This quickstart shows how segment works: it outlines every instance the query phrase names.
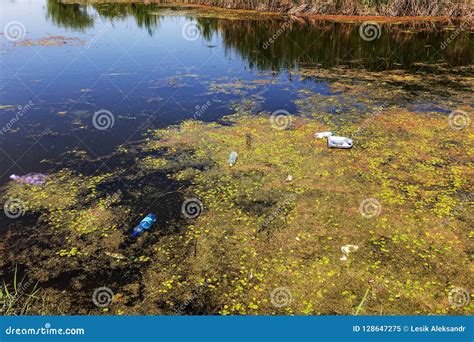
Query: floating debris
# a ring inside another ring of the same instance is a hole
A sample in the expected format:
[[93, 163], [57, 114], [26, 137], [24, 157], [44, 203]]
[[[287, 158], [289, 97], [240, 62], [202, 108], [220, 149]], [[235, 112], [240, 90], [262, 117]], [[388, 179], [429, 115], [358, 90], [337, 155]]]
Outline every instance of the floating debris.
[[156, 215], [150, 213], [142, 220], [138, 226], [134, 228], [132, 236], [135, 237], [142, 235], [145, 230], [149, 230], [153, 224], [154, 223], [156, 222]]
[[238, 156], [237, 152], [233, 151], [232, 153], [231, 151], [228, 162], [229, 166], [233, 167], [232, 166], [236, 163]]
[[10, 179], [15, 181], [18, 183], [22, 184], [41, 185], [45, 183], [46, 181], [46, 175], [39, 173], [30, 173], [23, 176], [19, 176], [14, 174], [10, 175]]
[[329, 138], [328, 136], [328, 147], [332, 148], [336, 148], [349, 149], [353, 147], [353, 140], [345, 137], [334, 136], [330, 136]]
[[342, 251], [344, 255], [339, 259], [342, 261], [346, 261], [348, 258], [349, 254], [358, 250], [359, 248], [360, 247], [356, 245], [352, 245], [348, 244], [341, 247], [341, 251]]
[[334, 137], [332, 132], [327, 131], [325, 132], [320, 132], [315, 134], [314, 136], [315, 138], [320, 139], [327, 138], [328, 147], [333, 148], [337, 148], [348, 149], [352, 148], [353, 144], [353, 140], [346, 137], [335, 136]]
[[123, 260], [128, 259], [123, 255], [118, 253], [106, 252], [105, 251], [105, 255], [106, 255], [115, 259], [119, 260]]
[[67, 46], [76, 46], [85, 44], [85, 40], [74, 37], [58, 36], [49, 36], [44, 38], [38, 39], [29, 39], [21, 41], [15, 44], [18, 46], [62, 46], [66, 45]]
[[333, 133], [328, 131], [326, 132], [320, 132], [315, 134], [314, 137], [319, 139], [326, 138], [327, 138], [333, 135]]

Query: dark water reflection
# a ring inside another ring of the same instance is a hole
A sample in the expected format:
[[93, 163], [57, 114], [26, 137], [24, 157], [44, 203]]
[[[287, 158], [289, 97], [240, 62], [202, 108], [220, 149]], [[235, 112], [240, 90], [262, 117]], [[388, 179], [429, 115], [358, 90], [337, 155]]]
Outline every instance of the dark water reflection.
[[[317, 20], [289, 18], [245, 20], [233, 20], [222, 18], [199, 17], [199, 12], [194, 12], [201, 36], [210, 41], [215, 34], [222, 35], [222, 41], [226, 49], [235, 49], [248, 63], [251, 67], [277, 70], [294, 68], [299, 66], [316, 65], [327, 67], [346, 65], [353, 67], [361, 67], [372, 70], [400, 69], [419, 70], [418, 62], [426, 64], [444, 62], [452, 66], [471, 65], [474, 57], [473, 36], [461, 22], [454, 22], [449, 25], [445, 22], [425, 22], [381, 25], [380, 37], [372, 41], [361, 40], [359, 24]], [[139, 27], [146, 29], [150, 35], [159, 34], [158, 30], [161, 20], [167, 15], [161, 6], [156, 4], [128, 3], [101, 3], [91, 5], [101, 17], [111, 20], [129, 16], [133, 17]], [[88, 13], [86, 5], [66, 4], [53, 0], [48, 0], [48, 16], [58, 25], [80, 29], [94, 25], [93, 15]], [[456, 38], [452, 43], [443, 45], [454, 34]], [[193, 17], [192, 11], [188, 16]]]

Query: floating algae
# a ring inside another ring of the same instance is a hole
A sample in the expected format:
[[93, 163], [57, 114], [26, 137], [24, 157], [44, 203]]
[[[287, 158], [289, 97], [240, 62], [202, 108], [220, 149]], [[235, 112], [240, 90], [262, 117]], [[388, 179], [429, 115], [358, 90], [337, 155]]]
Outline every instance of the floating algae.
[[[465, 277], [466, 247], [462, 240], [468, 233], [472, 216], [457, 194], [473, 192], [467, 174], [470, 160], [467, 153], [473, 138], [467, 132], [450, 129], [444, 115], [438, 113], [422, 114], [399, 109], [392, 109], [376, 116], [364, 126], [370, 134], [359, 135], [359, 147], [350, 153], [328, 153], [326, 147], [309, 138], [317, 131], [327, 131], [327, 125], [308, 118], [294, 118], [295, 130], [273, 130], [266, 116], [245, 116], [229, 117], [230, 125], [206, 124], [194, 121], [172, 128], [154, 131], [142, 147], [149, 155], [148, 161], [129, 166], [137, 167], [150, 177], [162, 170], [171, 181], [182, 183], [183, 196], [199, 198], [205, 205], [206, 213], [191, 223], [180, 223], [179, 218], [169, 219], [167, 226], [177, 228], [153, 243], [138, 247], [139, 240], [124, 249], [129, 211], [126, 204], [103, 196], [98, 189], [107, 184], [111, 176], [87, 177], [63, 171], [55, 175], [47, 187], [37, 187], [27, 190], [18, 184], [9, 184], [6, 196], [22, 199], [30, 212], [39, 214], [44, 225], [42, 231], [62, 238], [56, 238], [50, 255], [46, 249], [30, 251], [40, 263], [48, 267], [48, 278], [67, 266], [69, 270], [78, 270], [79, 265], [89, 265], [83, 272], [91, 275], [117, 266], [106, 261], [93, 262], [101, 255], [110, 259], [117, 250], [133, 256], [140, 247], [139, 263], [126, 264], [122, 267], [139, 267], [141, 279], [123, 279], [123, 288], [133, 300], [126, 305], [118, 303], [110, 310], [131, 314], [139, 312], [171, 314], [175, 308], [173, 300], [191, 295], [195, 287], [205, 282], [206, 286], [201, 295], [209, 299], [195, 304], [194, 311], [218, 314], [307, 314], [336, 312], [351, 314], [354, 305], [345, 298], [347, 293], [361, 293], [376, 271], [378, 282], [396, 277], [389, 290], [379, 296], [385, 312], [396, 314], [451, 312], [450, 307], [436, 300], [426, 304], [426, 294], [432, 298], [446, 291], [444, 280], [448, 273], [454, 283], [461, 283]], [[268, 294], [280, 283], [291, 283], [291, 292], [295, 300], [291, 306], [275, 309], [268, 301]], [[360, 247], [358, 257], [346, 264], [351, 273], [333, 266], [341, 257], [340, 246], [355, 240]], [[360, 201], [367, 197], [378, 198], [384, 207], [381, 215], [368, 219], [359, 212]], [[249, 133], [252, 137], [252, 153], [242, 153], [231, 171], [222, 165], [230, 150], [245, 150]], [[379, 312], [380, 302], [368, 302], [363, 309], [365, 314]], [[313, 288], [320, 289], [338, 300], [323, 301]], [[142, 188], [137, 197], [152, 196], [156, 187]], [[30, 265], [36, 277], [45, 277], [37, 263]], [[398, 298], [410, 298], [410, 305], [400, 307]], [[285, 181], [290, 173], [298, 181], [290, 186]], [[177, 198], [173, 205], [179, 210], [183, 201]], [[357, 123], [351, 123], [355, 128], [341, 126], [341, 130], [356, 130]], [[451, 218], [448, 226], [444, 222], [447, 217]], [[74, 279], [82, 285], [81, 277]]]

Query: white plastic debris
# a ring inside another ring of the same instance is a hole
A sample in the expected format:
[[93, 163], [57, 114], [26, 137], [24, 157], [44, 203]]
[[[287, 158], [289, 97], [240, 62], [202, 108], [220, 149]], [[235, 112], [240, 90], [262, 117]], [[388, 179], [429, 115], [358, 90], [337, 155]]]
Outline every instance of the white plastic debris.
[[229, 166], [231, 166], [235, 165], [235, 164], [237, 160], [238, 156], [237, 152], [233, 151], [232, 153], [231, 151], [228, 162]]
[[334, 136], [332, 132], [327, 131], [325, 132], [320, 132], [315, 134], [314, 137], [318, 139], [320, 139], [327, 138], [328, 146], [328, 147], [332, 148], [336, 148], [349, 149], [353, 147], [353, 140], [346, 137]]
[[293, 176], [292, 175], [288, 175], [288, 176], [285, 181], [288, 182], [292, 182], [293, 178]]
[[319, 139], [326, 138], [327, 138], [333, 135], [333, 133], [328, 131], [326, 132], [320, 132], [315, 134], [314, 137]]
[[343, 252], [343, 256], [339, 259], [342, 261], [346, 261], [350, 253], [357, 251], [359, 248], [359, 246], [353, 245], [348, 244], [341, 247], [341, 251]]
[[329, 137], [328, 138], [328, 147], [335, 148], [349, 149], [352, 148], [353, 144], [353, 140], [345, 137], [331, 136]]
[[119, 260], [123, 260], [127, 258], [123, 255], [118, 253], [106, 252], [105, 251], [105, 255], [106, 255], [113, 258]]

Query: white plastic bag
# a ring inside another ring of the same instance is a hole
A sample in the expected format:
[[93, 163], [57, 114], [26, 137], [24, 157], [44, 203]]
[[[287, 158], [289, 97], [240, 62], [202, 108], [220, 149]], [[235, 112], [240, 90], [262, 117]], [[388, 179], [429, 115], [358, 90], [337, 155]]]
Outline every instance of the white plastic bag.
[[318, 139], [327, 138], [333, 135], [333, 133], [328, 131], [326, 132], [320, 132], [315, 134], [314, 137]]
[[348, 244], [341, 247], [341, 251], [342, 251], [344, 255], [339, 259], [342, 261], [346, 261], [350, 253], [353, 252], [357, 251], [359, 248], [359, 246], [353, 245]]

